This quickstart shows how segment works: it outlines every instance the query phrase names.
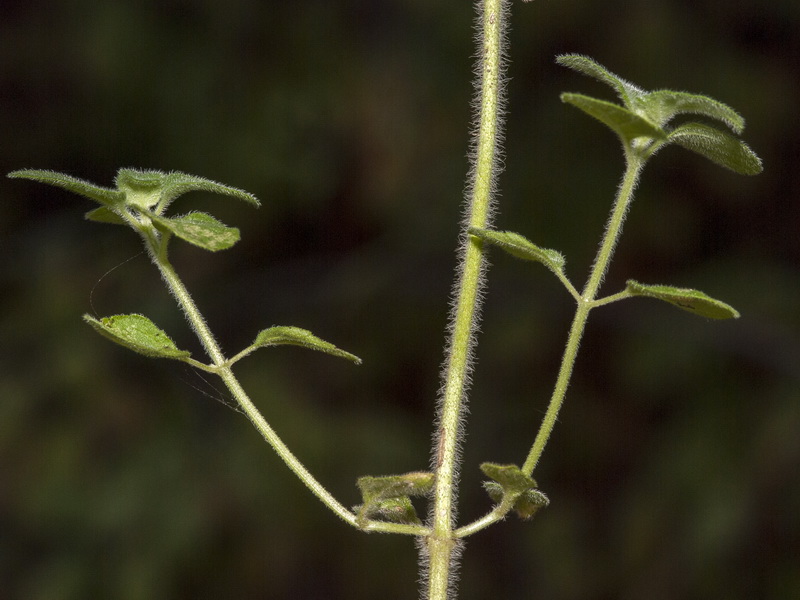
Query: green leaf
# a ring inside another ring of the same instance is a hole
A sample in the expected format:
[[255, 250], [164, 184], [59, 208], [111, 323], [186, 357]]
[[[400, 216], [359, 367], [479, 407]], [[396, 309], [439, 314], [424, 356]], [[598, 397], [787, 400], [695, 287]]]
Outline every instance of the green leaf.
[[[526, 520], [534, 516], [540, 509], [549, 505], [549, 499], [544, 493], [537, 489], [530, 489], [519, 495], [514, 502], [513, 509], [521, 519]], [[499, 484], [495, 482], [483, 482], [483, 485], [491, 499], [497, 503], [501, 503], [504, 497], [503, 487]]]
[[210, 215], [200, 212], [195, 212], [180, 216], [167, 218], [158, 216], [147, 210], [146, 214], [151, 218], [158, 229], [165, 232], [169, 231], [185, 241], [204, 249], [211, 251], [217, 251], [227, 249], [233, 246], [240, 238], [239, 230], [225, 225]]
[[503, 465], [492, 463], [484, 463], [479, 466], [483, 472], [494, 481], [484, 482], [484, 486], [491, 499], [499, 503], [509, 496], [513, 499], [513, 508], [520, 518], [527, 519], [531, 517], [541, 508], [550, 504], [547, 496], [536, 488], [537, 484], [533, 479], [526, 475], [515, 465]]
[[730, 107], [707, 96], [669, 90], [658, 90], [646, 94], [635, 100], [633, 105], [637, 112], [641, 111], [650, 119], [662, 127], [678, 114], [698, 114], [721, 121], [738, 134], [742, 132], [745, 123], [743, 117]]
[[557, 64], [570, 68], [576, 71], [594, 78], [612, 87], [626, 106], [630, 106], [631, 102], [643, 93], [641, 89], [611, 72], [601, 65], [592, 59], [586, 56], [578, 54], [559, 55], [556, 59]]
[[400, 475], [384, 476], [377, 477], [369, 476], [358, 477], [357, 484], [365, 503], [370, 503], [376, 500], [404, 496], [426, 496], [432, 491], [435, 479], [432, 472], [411, 472]]
[[119, 191], [99, 186], [78, 178], [62, 173], [46, 170], [17, 170], [8, 174], [8, 178], [23, 178], [59, 187], [88, 198], [106, 206], [111, 206], [120, 203], [125, 196]]
[[481, 471], [491, 479], [500, 484], [505, 492], [518, 494], [536, 487], [536, 482], [530, 477], [522, 472], [520, 468], [513, 464], [503, 465], [489, 462], [480, 464]]
[[374, 519], [376, 518], [395, 523], [414, 525], [421, 525], [422, 523], [417, 514], [416, 510], [409, 497], [403, 496], [383, 500], [379, 500], [367, 505], [358, 505], [353, 509], [356, 514], [357, 521], [361, 526], [369, 519]]
[[362, 495], [363, 504], [353, 508], [357, 513], [358, 520], [362, 522], [370, 518], [379, 517], [394, 522], [412, 524], [421, 524], [409, 496], [427, 496], [433, 488], [434, 482], [434, 474], [429, 472], [411, 472], [400, 475], [376, 477], [370, 476], [361, 477], [356, 481]]
[[565, 258], [560, 252], [550, 249], [543, 249], [533, 244], [526, 238], [518, 233], [507, 231], [499, 231], [476, 228], [470, 228], [469, 233], [487, 243], [497, 246], [513, 256], [525, 260], [542, 263], [554, 272], [562, 272], [565, 265]]
[[630, 279], [626, 284], [626, 289], [631, 295], [649, 297], [665, 301], [679, 308], [708, 318], [719, 319], [739, 318], [740, 314], [731, 306], [708, 296], [704, 293], [693, 289], [685, 289], [660, 285], [645, 285]]
[[627, 145], [634, 139], [640, 137], [646, 137], [658, 140], [667, 140], [667, 133], [656, 125], [631, 110], [613, 103], [579, 94], [569, 93], [563, 93], [561, 97], [562, 101], [573, 105], [603, 123], [614, 131], [623, 141]]
[[169, 204], [182, 194], [192, 191], [202, 191], [229, 196], [246, 201], [256, 206], [261, 205], [255, 196], [240, 189], [224, 185], [208, 179], [176, 171], [167, 173], [154, 170], [120, 169], [117, 174], [115, 181], [119, 189], [125, 192], [128, 203], [144, 209], [151, 209], [158, 214], [162, 214]]
[[669, 133], [669, 140], [687, 149], [706, 157], [716, 163], [743, 175], [753, 175], [763, 172], [763, 167], [760, 158], [743, 142], [732, 135], [708, 125], [699, 123], [687, 123], [676, 128]]
[[141, 209], [151, 209], [160, 201], [165, 174], [159, 171], [152, 170], [120, 169], [117, 174], [115, 180], [118, 189], [125, 194], [125, 204]]
[[549, 506], [549, 498], [542, 492], [537, 489], [528, 490], [519, 496], [514, 505], [514, 509], [520, 518], [524, 520], [531, 519], [540, 509]]
[[[102, 187], [66, 174], [45, 170], [16, 170], [7, 175], [11, 178], [24, 178], [59, 187], [84, 196], [110, 207], [124, 203], [142, 210], [151, 210], [160, 216], [170, 203], [179, 196], [190, 191], [202, 191], [229, 196], [246, 201], [256, 206], [261, 205], [255, 196], [243, 190], [229, 186], [204, 178], [179, 172], [166, 173], [155, 170], [123, 169], [119, 170], [115, 178], [116, 190]], [[87, 218], [104, 222], [116, 222], [103, 219], [108, 215], [104, 213], [90, 213]]]
[[119, 344], [148, 357], [177, 359], [188, 358], [191, 354], [187, 351], [179, 350], [167, 334], [146, 317], [139, 314], [115, 315], [98, 320], [86, 313], [82, 318], [101, 334]]
[[260, 332], [251, 346], [254, 349], [262, 347], [281, 345], [296, 345], [348, 359], [357, 364], [361, 364], [361, 358], [340, 349], [334, 345], [315, 336], [308, 330], [290, 326], [273, 326]]
[[84, 215], [87, 220], [104, 223], [123, 225], [128, 224], [117, 213], [105, 206], [101, 206], [88, 212]]
[[[674, 142], [738, 173], [750, 175], [757, 174], [763, 170], [761, 161], [747, 145], [726, 132], [704, 124], [692, 123], [679, 126], [668, 132], [663, 129], [672, 118], [680, 114], [697, 114], [721, 121], [737, 134], [744, 129], [744, 119], [731, 107], [707, 96], [669, 90], [658, 90], [647, 93], [610, 72], [588, 57], [573, 54], [558, 57], [556, 62], [598, 79], [615, 89], [623, 101], [624, 107], [578, 94], [562, 94], [562, 100], [575, 106], [607, 125], [619, 135], [627, 148], [638, 150], [641, 158], [649, 157], [667, 142]], [[648, 137], [657, 142], [643, 145], [631, 144], [637, 138]]]
[[179, 172], [171, 172], [165, 177], [164, 191], [162, 197], [162, 203], [164, 207], [180, 195], [192, 191], [202, 191], [232, 197], [249, 203], [257, 207], [260, 206], [260, 202], [254, 195], [235, 187], [225, 185], [209, 179]]

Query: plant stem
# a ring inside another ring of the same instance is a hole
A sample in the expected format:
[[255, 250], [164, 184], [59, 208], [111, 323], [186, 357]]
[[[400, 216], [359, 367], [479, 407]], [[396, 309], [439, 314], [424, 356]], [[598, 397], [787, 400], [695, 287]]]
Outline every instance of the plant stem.
[[602, 243], [597, 255], [591, 274], [582, 295], [585, 301], [590, 302], [595, 299], [598, 289], [606, 273], [622, 229], [627, 212], [645, 160], [641, 158], [632, 150], [626, 148], [626, 170], [619, 188], [612, 212], [608, 222]]
[[503, 520], [513, 507], [514, 502], [507, 500], [508, 496], [489, 512], [482, 517], [464, 526], [460, 527], [454, 531], [454, 536], [458, 538], [467, 537], [488, 527], [498, 521]]
[[455, 309], [451, 316], [451, 332], [438, 417], [438, 429], [435, 440], [433, 461], [436, 475], [432, 513], [432, 531], [427, 540], [428, 578], [428, 599], [446, 600], [452, 580], [452, 569], [456, 544], [453, 528], [455, 491], [458, 469], [458, 452], [466, 390], [470, 375], [476, 326], [479, 316], [479, 301], [485, 267], [481, 241], [467, 235], [469, 227], [486, 228], [490, 216], [492, 193], [497, 172], [499, 131], [501, 126], [503, 29], [505, 18], [504, 0], [484, 0], [479, 54], [480, 78], [479, 116], [474, 162], [471, 171], [470, 197], [461, 242], [461, 271], [457, 280]]
[[160, 243], [151, 236], [143, 235], [153, 261], [186, 316], [216, 368], [215, 372], [221, 378], [248, 418], [284, 462], [319, 499], [338, 516], [351, 525], [357, 527], [356, 516], [335, 499], [327, 490], [305, 467], [297, 457], [293, 454], [251, 401], [234, 374], [230, 366], [226, 366], [226, 360], [218, 344], [185, 286], [166, 257], [162, 239]]
[[554, 427], [568, 387], [579, 346], [590, 310], [596, 305], [595, 300], [599, 287], [607, 271], [623, 226], [644, 161], [631, 150], [626, 149], [626, 171], [618, 191], [602, 242], [586, 285], [578, 303], [569, 334], [556, 383], [549, 405], [531, 449], [521, 470], [530, 477], [537, 465]]
[[556, 422], [559, 411], [563, 402], [572, 372], [579, 345], [591, 307], [585, 301], [580, 300], [573, 319], [555, 387], [546, 413], [531, 449], [521, 470], [527, 475], [531, 475], [542, 453]]

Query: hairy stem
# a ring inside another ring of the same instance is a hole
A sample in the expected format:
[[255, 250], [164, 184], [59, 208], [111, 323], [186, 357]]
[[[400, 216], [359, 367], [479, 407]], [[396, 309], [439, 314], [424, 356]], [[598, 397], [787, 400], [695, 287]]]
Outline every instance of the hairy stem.
[[455, 309], [451, 317], [451, 331], [438, 416], [438, 428], [435, 438], [433, 462], [436, 476], [432, 514], [432, 532], [427, 539], [428, 579], [428, 599], [433, 600], [446, 600], [451, 583], [456, 542], [453, 527], [456, 482], [458, 475], [458, 450], [466, 390], [470, 375], [480, 295], [485, 267], [481, 242], [467, 235], [469, 227], [483, 228], [487, 226], [491, 212], [492, 193], [497, 172], [501, 120], [503, 32], [505, 20], [505, 0], [485, 0], [481, 17], [478, 78], [480, 82], [478, 104], [478, 126], [476, 134], [474, 163], [471, 168], [468, 209], [461, 240], [461, 270], [457, 280]]
[[248, 418], [263, 437], [284, 462], [319, 499], [338, 516], [354, 527], [358, 527], [355, 515], [336, 500], [289, 449], [255, 406], [239, 383], [230, 366], [226, 366], [226, 360], [219, 345], [212, 334], [190, 294], [167, 258], [163, 241], [142, 233], [154, 263], [159, 270], [166, 284], [176, 299], [213, 363], [216, 373], [222, 380]]
[[618, 191], [602, 242], [586, 285], [580, 297], [570, 330], [555, 387], [545, 416], [522, 469], [525, 474], [531, 475], [539, 461], [554, 427], [566, 394], [579, 346], [590, 310], [596, 305], [595, 299], [600, 285], [607, 271], [623, 226], [644, 161], [629, 150], [626, 154], [626, 171]]

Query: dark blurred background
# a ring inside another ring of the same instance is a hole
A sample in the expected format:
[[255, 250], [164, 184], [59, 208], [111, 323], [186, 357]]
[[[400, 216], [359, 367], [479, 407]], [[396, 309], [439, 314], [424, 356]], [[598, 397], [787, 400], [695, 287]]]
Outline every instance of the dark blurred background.
[[[736, 322], [708, 322], [658, 302], [629, 300], [593, 312], [560, 422], [535, 475], [552, 504], [529, 524], [511, 519], [468, 540], [461, 571], [461, 598], [582, 599], [800, 598], [800, 212], [799, 128], [800, 6], [795, 0], [628, 0], [565, 2], [541, 0], [512, 7], [505, 170], [497, 225], [567, 254], [569, 276], [580, 286], [588, 271], [623, 164], [617, 141], [606, 129], [558, 100], [560, 90], [612, 97], [603, 86], [553, 64], [556, 53], [584, 52], [644, 88], [667, 87], [708, 94], [738, 109], [749, 121], [744, 137], [766, 163], [762, 176], [745, 178], [677, 148], [666, 149], [648, 166], [604, 291], [615, 292], [629, 278], [701, 289], [741, 310]], [[236, 367], [262, 412], [321, 481], [348, 506], [358, 503], [355, 477], [426, 469], [467, 161], [474, 11], [471, 2], [412, 0], [3, 1], [0, 14], [0, 171], [47, 167], [108, 185], [121, 166], [186, 171], [249, 190], [264, 201], [260, 211], [235, 201], [196, 194], [179, 199], [174, 210], [205, 209], [242, 231], [242, 240], [233, 250], [213, 255], [176, 242], [173, 259], [228, 353], [235, 353], [266, 325], [289, 324], [305, 327], [366, 359], [362, 367], [292, 347], [260, 351]], [[416, 551], [408, 537], [359, 534], [339, 521], [298, 483], [242, 416], [225, 407], [228, 395], [178, 362], [148, 360], [108, 343], [80, 321], [81, 314], [145, 313], [199, 358], [201, 351], [130, 231], [81, 219], [92, 202], [32, 182], [4, 180], [1, 187], [2, 269], [0, 372], [0, 599], [414, 598], [417, 593]], [[491, 506], [480, 486], [480, 461], [523, 462], [549, 398], [574, 303], [547, 270], [495, 253], [492, 261], [464, 454], [461, 523], [477, 518]]]

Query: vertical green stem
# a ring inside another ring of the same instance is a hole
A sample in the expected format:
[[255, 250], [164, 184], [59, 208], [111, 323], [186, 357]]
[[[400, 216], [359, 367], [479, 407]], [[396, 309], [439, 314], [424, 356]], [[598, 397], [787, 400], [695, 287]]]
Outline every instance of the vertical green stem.
[[456, 301], [451, 324], [451, 333], [438, 418], [438, 428], [433, 458], [436, 477], [432, 515], [432, 532], [427, 541], [428, 571], [428, 599], [446, 600], [452, 580], [452, 569], [456, 544], [453, 533], [454, 493], [458, 472], [458, 447], [467, 386], [470, 374], [483, 273], [485, 269], [481, 243], [466, 234], [469, 227], [485, 228], [488, 224], [497, 163], [499, 130], [501, 125], [503, 32], [505, 17], [504, 0], [484, 0], [479, 53], [480, 69], [480, 86], [478, 127], [467, 217], [464, 224], [461, 251], [463, 258], [456, 288]]
[[628, 149], [626, 153], [626, 168], [602, 242], [586, 285], [577, 306], [555, 387], [546, 413], [530, 451], [522, 468], [524, 474], [531, 475], [538, 463], [554, 427], [568, 387], [579, 346], [585, 327], [589, 312], [593, 306], [599, 287], [607, 271], [623, 226], [644, 161]]

